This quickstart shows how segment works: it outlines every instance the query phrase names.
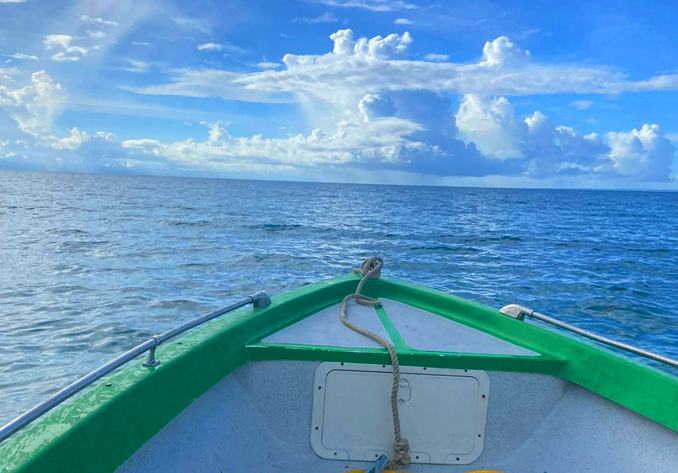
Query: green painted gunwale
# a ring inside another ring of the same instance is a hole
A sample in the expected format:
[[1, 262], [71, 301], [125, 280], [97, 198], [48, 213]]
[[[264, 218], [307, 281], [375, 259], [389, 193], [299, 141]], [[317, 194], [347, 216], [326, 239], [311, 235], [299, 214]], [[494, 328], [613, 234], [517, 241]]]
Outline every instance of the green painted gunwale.
[[[272, 306], [262, 309], [244, 308], [209, 323], [201, 328], [159, 348], [157, 355], [162, 364], [154, 368], [143, 367], [140, 362], [133, 363], [37, 421], [0, 445], [0, 472], [90, 472], [95, 473], [112, 472], [194, 400], [238, 367], [250, 361], [290, 359], [296, 360], [337, 361], [383, 364], [390, 362], [386, 352], [378, 349], [345, 349], [296, 345], [279, 345], [260, 343], [265, 336], [334, 304], [355, 290], [359, 278], [355, 275], [346, 275], [317, 283], [273, 298]], [[369, 296], [390, 298], [451, 319], [539, 353], [539, 357], [495, 356], [416, 351], [410, 348], [397, 336], [396, 343], [402, 365], [539, 373], [567, 379], [678, 432], [678, 378], [649, 366], [618, 355], [591, 343], [572, 338], [556, 331], [503, 316], [497, 310], [439, 292], [390, 278], [368, 282], [364, 292]], [[390, 331], [395, 330], [383, 312], [378, 312]]]

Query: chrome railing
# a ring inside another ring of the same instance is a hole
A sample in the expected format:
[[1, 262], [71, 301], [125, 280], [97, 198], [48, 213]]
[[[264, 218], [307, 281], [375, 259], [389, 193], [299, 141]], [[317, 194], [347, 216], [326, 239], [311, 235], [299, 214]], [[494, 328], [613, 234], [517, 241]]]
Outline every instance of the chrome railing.
[[516, 304], [511, 304], [499, 309], [502, 314], [521, 320], [527, 316], [544, 322], [579, 335], [606, 345], [638, 355], [673, 367], [678, 369], [678, 361], [672, 359], [664, 356], [598, 335], [579, 328], [540, 313], [532, 309]]
[[160, 362], [155, 359], [155, 352], [158, 346], [176, 336], [215, 318], [250, 304], [256, 308], [267, 307], [271, 302], [270, 298], [265, 293], [261, 292], [232, 303], [227, 306], [189, 321], [149, 339], [115, 358], [62, 389], [43, 402], [35, 406], [5, 425], [0, 430], [0, 443], [24, 427], [96, 381], [148, 351], [148, 358], [142, 365], [147, 366], [157, 366]]

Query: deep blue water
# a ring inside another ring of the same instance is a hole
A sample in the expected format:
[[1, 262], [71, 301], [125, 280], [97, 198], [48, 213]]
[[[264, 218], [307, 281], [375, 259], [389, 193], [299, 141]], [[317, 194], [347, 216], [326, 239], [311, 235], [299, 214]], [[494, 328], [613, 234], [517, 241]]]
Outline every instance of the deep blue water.
[[516, 301], [598, 333], [678, 358], [678, 193], [409, 187], [63, 174], [0, 172], [0, 422], [6, 421], [93, 368], [152, 335], [242, 295], [261, 290], [276, 294], [352, 270], [368, 255], [382, 255], [385, 260], [385, 273], [496, 307]]

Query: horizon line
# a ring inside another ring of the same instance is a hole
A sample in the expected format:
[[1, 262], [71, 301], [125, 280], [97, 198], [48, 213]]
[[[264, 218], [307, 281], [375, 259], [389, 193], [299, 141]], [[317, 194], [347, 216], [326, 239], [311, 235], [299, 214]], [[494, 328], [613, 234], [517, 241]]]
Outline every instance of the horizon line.
[[107, 173], [92, 171], [33, 170], [27, 169], [4, 169], [0, 168], [0, 172], [56, 174], [92, 175], [118, 177], [149, 178], [174, 179], [202, 179], [259, 182], [311, 184], [340, 185], [417, 187], [428, 188], [451, 188], [474, 189], [519, 190], [564, 191], [590, 191], [613, 192], [642, 192], [655, 193], [659, 192], [670, 193], [677, 193], [678, 189], [622, 188], [569, 187], [539, 187], [515, 186], [449, 185], [423, 184], [383, 183], [346, 182], [310, 180], [256, 178], [252, 177], [248, 178], [213, 176], [194, 176], [161, 174]]

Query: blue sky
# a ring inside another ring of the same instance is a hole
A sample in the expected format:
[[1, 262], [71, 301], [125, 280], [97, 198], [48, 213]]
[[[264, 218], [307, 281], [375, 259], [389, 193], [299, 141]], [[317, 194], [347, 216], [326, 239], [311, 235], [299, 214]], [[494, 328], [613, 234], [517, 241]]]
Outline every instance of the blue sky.
[[534, 2], [429, 2], [411, 0], [197, 1], [0, 1], [0, 169], [16, 169], [385, 183], [546, 187], [654, 188], [677, 189], [678, 101], [677, 8], [670, 2]]

